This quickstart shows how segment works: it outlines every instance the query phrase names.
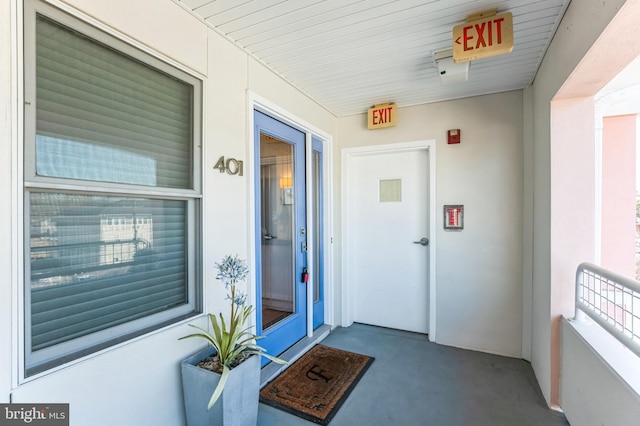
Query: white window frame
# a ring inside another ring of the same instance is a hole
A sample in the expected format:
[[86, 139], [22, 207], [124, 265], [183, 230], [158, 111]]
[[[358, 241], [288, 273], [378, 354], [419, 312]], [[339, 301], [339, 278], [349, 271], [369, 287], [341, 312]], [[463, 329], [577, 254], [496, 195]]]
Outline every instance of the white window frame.
[[[103, 25], [92, 25], [86, 17], [80, 18], [37, 0], [25, 1], [23, 14], [24, 106], [22, 207], [23, 213], [23, 284], [19, 293], [20, 339], [19, 383], [29, 381], [90, 355], [170, 325], [198, 315], [202, 312], [202, 281], [201, 260], [202, 244], [200, 238], [202, 227], [202, 156], [203, 99], [204, 83], [202, 78], [167, 59], [111, 31], [106, 31]], [[135, 59], [175, 77], [193, 86], [192, 118], [192, 187], [188, 189], [162, 188], [104, 182], [91, 182], [40, 176], [35, 174], [35, 135], [36, 131], [35, 94], [35, 30], [36, 14], [40, 14]], [[188, 300], [185, 305], [129, 322], [41, 350], [36, 357], [30, 351], [30, 293], [28, 289], [30, 272], [29, 215], [29, 192], [41, 190], [61, 192], [73, 191], [82, 195], [94, 195], [140, 197], [186, 201], [187, 279]], [[43, 368], [35, 366], [35, 373], [27, 375], [27, 365], [42, 361], [47, 358]]]

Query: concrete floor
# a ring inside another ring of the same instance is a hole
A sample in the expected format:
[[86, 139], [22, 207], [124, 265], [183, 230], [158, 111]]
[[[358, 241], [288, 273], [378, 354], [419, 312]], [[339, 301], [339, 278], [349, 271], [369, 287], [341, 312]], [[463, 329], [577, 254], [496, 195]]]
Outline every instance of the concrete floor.
[[[425, 425], [448, 426], [462, 425], [485, 426], [521, 426], [568, 425], [564, 415], [547, 407], [529, 363], [522, 360], [448, 347], [430, 343], [424, 335], [358, 324], [345, 328], [336, 328], [321, 344], [376, 357], [373, 363], [330, 423], [333, 426], [377, 426], [418, 426]], [[312, 425], [313, 423], [260, 403], [258, 422], [260, 426]]]

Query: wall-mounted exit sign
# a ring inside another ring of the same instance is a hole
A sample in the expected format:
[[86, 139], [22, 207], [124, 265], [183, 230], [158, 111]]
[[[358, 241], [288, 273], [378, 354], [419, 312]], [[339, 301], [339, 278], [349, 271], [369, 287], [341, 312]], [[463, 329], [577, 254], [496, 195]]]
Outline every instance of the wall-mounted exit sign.
[[513, 47], [513, 19], [511, 13], [496, 14], [496, 9], [482, 12], [468, 16], [466, 23], [458, 25], [453, 28], [453, 56], [454, 62], [464, 62], [508, 53], [512, 51]]
[[397, 125], [397, 106], [393, 103], [387, 103], [383, 104], [379, 104], [374, 106], [368, 110], [368, 129], [376, 129], [395, 126]]

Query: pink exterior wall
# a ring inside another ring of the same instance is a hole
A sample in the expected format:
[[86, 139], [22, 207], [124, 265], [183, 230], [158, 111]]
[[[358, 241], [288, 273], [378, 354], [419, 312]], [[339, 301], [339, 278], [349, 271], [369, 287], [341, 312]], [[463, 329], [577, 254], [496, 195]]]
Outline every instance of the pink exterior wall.
[[603, 122], [602, 151], [602, 177], [601, 266], [627, 276], [635, 278], [635, 241], [636, 153], [636, 115], [625, 115], [621, 116], [604, 117]]
[[595, 106], [593, 97], [583, 97], [551, 101], [550, 149], [551, 169], [551, 205], [550, 258], [551, 274], [550, 303], [550, 405], [559, 405], [561, 348], [560, 329], [562, 316], [569, 318], [574, 317], [575, 297], [575, 274], [577, 266], [583, 262], [594, 262], [596, 243], [594, 230], [596, 229], [595, 150], [596, 131], [595, 126]]

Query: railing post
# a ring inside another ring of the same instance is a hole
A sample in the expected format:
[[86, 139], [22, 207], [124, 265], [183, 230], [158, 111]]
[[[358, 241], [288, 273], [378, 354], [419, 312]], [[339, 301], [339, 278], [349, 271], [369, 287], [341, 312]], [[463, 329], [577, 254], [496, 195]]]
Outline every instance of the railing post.
[[575, 286], [575, 300], [574, 307], [575, 311], [574, 316], [574, 320], [585, 323], [587, 322], [587, 314], [579, 308], [580, 304], [580, 291], [583, 284], [583, 264], [580, 264], [577, 269], [576, 273]]
[[586, 323], [590, 322], [587, 314], [576, 306], [575, 311], [574, 320], [582, 323]]

